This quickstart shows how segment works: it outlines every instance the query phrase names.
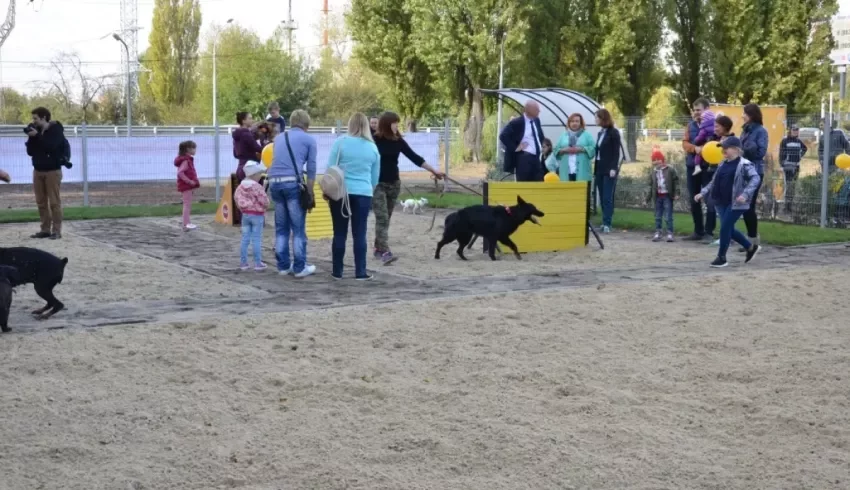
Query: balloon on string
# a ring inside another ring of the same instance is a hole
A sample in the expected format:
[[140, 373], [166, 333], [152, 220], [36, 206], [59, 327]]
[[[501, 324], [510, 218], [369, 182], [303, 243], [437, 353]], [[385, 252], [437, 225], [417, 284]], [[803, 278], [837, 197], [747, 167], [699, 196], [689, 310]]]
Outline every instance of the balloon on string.
[[850, 170], [850, 155], [846, 154], [842, 154], [837, 156], [835, 160], [835, 164], [839, 169], [846, 170]]
[[261, 159], [266, 168], [270, 168], [272, 164], [273, 158], [273, 152], [274, 152], [273, 148], [274, 144], [270, 143], [263, 148], [261, 155]]
[[716, 165], [720, 163], [723, 159], [723, 154], [721, 146], [718, 142], [709, 142], [704, 145], [702, 149], [701, 156], [705, 162], [711, 165]]

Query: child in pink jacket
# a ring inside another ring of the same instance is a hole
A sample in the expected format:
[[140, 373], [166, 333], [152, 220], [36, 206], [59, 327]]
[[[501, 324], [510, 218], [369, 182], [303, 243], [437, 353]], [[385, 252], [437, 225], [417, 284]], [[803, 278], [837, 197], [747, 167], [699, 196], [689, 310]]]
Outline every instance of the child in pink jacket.
[[243, 168], [246, 177], [239, 185], [234, 195], [235, 204], [242, 211], [242, 219], [241, 223], [242, 235], [240, 254], [240, 269], [244, 271], [249, 269], [247, 254], [249, 244], [253, 244], [254, 266], [255, 271], [263, 271], [268, 267], [261, 259], [262, 236], [265, 214], [269, 204], [269, 198], [259, 181], [267, 169], [257, 161], [248, 161]]

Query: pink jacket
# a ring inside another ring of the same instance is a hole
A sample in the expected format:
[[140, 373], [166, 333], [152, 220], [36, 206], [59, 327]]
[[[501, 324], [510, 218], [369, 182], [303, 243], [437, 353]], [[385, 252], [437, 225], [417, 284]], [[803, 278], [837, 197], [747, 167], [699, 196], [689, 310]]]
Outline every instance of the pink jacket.
[[240, 209], [243, 214], [256, 215], [264, 215], [269, 205], [269, 199], [262, 185], [250, 179], [245, 179], [239, 185], [234, 195], [236, 206]]

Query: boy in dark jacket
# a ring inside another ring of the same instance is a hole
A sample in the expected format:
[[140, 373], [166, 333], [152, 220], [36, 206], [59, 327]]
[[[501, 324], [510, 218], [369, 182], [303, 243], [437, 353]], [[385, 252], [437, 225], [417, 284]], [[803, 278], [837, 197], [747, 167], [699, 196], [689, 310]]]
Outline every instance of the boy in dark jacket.
[[779, 155], [779, 160], [785, 175], [785, 196], [786, 210], [790, 211], [793, 203], [796, 181], [798, 177], [800, 168], [800, 162], [807, 152], [809, 148], [799, 139], [799, 129], [796, 125], [792, 125], [788, 132], [788, 136], [783, 139], [780, 144]]
[[51, 112], [42, 106], [32, 110], [32, 124], [28, 126], [26, 132], [28, 139], [25, 144], [27, 153], [31, 158], [34, 170], [33, 175], [33, 189], [40, 217], [41, 227], [39, 232], [30, 237], [39, 239], [46, 238], [57, 239], [61, 238], [62, 212], [60, 193], [60, 186], [62, 178], [61, 167], [64, 161], [65, 139], [63, 126], [58, 121], [51, 121]]
[[662, 217], [667, 221], [667, 242], [674, 242], [673, 227], [673, 201], [679, 200], [679, 178], [675, 169], [667, 165], [665, 157], [658, 149], [651, 154], [654, 168], [650, 175], [650, 193], [647, 197], [647, 202], [655, 202], [655, 213], [656, 231], [652, 241], [659, 242], [662, 238]]

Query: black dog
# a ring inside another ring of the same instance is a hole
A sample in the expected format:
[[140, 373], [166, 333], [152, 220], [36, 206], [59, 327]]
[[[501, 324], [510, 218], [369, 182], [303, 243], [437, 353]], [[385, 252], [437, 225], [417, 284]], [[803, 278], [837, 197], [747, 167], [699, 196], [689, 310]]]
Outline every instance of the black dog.
[[457, 253], [461, 259], [466, 260], [463, 250], [473, 239], [475, 235], [482, 236], [486, 241], [488, 249], [488, 254], [491, 260], [496, 260], [495, 251], [498, 241], [512, 249], [517, 259], [521, 260], [521, 256], [515, 244], [509, 237], [525, 222], [530, 221], [539, 225], [536, 217], [543, 217], [544, 213], [536, 208], [533, 204], [525, 202], [521, 197], [517, 195], [517, 205], [508, 207], [478, 205], [465, 208], [453, 213], [446, 217], [443, 237], [438, 243], [434, 259], [439, 259], [442, 247], [456, 240], [460, 243]]
[[68, 260], [38, 249], [26, 247], [14, 247], [12, 248], [0, 248], [0, 265], [10, 266], [18, 270], [18, 278], [17, 285], [30, 283], [34, 284], [35, 292], [48, 303], [44, 307], [31, 313], [44, 321], [63, 309], [65, 305], [54, 296], [53, 289], [63, 281], [64, 270]]
[[11, 308], [12, 298], [14, 287], [20, 284], [20, 277], [18, 271], [15, 267], [0, 265], [0, 331], [5, 333], [11, 330], [8, 326], [8, 319]]

